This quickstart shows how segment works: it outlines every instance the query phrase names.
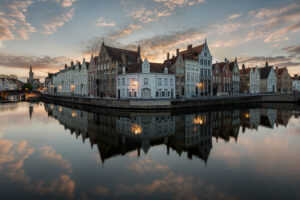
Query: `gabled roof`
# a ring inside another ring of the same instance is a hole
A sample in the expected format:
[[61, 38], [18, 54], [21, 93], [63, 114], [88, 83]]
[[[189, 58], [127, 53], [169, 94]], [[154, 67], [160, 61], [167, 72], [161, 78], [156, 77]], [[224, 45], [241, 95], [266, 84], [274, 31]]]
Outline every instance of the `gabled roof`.
[[273, 66], [264, 66], [266, 67], [259, 68], [260, 75], [261, 79], [267, 79], [271, 70]]
[[[169, 66], [166, 65], [168, 64], [162, 63], [155, 63], [149, 62], [150, 66], [150, 73], [164, 73], [164, 68]], [[129, 64], [125, 67], [126, 71], [126, 73], [142, 73], [142, 64], [141, 62], [139, 63]], [[172, 70], [168, 69], [168, 74], [174, 74], [174, 72]], [[120, 70], [119, 74], [123, 73]]]
[[105, 45], [103, 46], [105, 46], [108, 53], [111, 57], [114, 60], [118, 60], [116, 61], [122, 62], [122, 55], [126, 55], [129, 62], [133, 63], [137, 62], [138, 58], [140, 56], [138, 51], [134, 51], [123, 49], [113, 47]]
[[[205, 44], [205, 43], [192, 48], [188, 51], [187, 49], [183, 51], [179, 52], [179, 56], [180, 54], [183, 58], [185, 61], [185, 59], [198, 61], [198, 53], [199, 55], [202, 51], [205, 45]], [[165, 60], [164, 63], [168, 63], [172, 65], [175, 64], [176, 60], [177, 60], [178, 56], [176, 56], [169, 59], [170, 60]]]

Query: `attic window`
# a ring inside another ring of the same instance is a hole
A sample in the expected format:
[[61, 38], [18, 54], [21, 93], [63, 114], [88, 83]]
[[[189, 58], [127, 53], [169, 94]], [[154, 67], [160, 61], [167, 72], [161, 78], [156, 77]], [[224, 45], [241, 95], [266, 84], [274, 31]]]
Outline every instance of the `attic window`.
[[205, 58], [207, 55], [206, 51], [204, 54]]

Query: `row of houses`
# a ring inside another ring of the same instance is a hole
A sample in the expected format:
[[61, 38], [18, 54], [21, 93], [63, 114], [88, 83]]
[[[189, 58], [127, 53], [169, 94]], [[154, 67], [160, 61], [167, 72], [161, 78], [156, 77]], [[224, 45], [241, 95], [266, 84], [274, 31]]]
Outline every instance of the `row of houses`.
[[213, 58], [208, 46], [206, 39], [203, 44], [195, 47], [188, 45], [186, 49], [182, 51], [176, 50], [176, 54], [171, 57], [169, 53], [163, 63], [156, 63], [150, 62], [146, 59], [142, 60], [141, 55], [141, 48], [138, 46], [136, 51], [129, 50], [111, 47], [102, 42], [100, 51], [97, 56], [91, 55], [90, 62], [86, 62], [85, 59], [81, 63], [77, 61], [75, 65], [72, 61], [70, 66], [65, 65], [65, 68], [54, 74], [49, 74], [45, 81], [47, 92], [65, 95], [84, 96], [106, 98], [111, 98], [134, 99], [138, 98], [145, 99], [200, 98], [204, 96], [221, 95], [232, 95], [242, 93], [293, 93], [293, 81], [288, 72], [287, 67], [281, 68], [270, 66], [266, 63], [265, 67], [260, 67], [246, 68], [244, 64], [241, 69], [236, 58], [232, 61], [226, 59], [222, 62], [211, 63]]
[[0, 91], [15, 90], [22, 89], [23, 85], [23, 82], [19, 81], [15, 75], [5, 76], [7, 75], [0, 75]]

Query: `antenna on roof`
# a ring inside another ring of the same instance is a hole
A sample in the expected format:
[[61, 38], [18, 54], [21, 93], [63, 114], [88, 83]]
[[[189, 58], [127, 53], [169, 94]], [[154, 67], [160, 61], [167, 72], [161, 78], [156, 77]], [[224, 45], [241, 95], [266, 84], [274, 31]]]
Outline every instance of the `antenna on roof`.
[[102, 38], [102, 44], [104, 44], [104, 38]]
[[207, 39], [205, 37], [205, 45], [207, 43]]

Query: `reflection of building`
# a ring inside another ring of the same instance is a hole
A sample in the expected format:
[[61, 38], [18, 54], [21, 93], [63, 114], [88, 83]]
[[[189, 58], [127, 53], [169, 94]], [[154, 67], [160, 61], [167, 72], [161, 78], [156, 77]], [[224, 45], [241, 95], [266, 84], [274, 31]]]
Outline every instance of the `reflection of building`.
[[281, 125], [286, 127], [289, 121], [293, 114], [294, 113], [290, 110], [277, 110], [276, 126]]
[[200, 158], [206, 162], [209, 156], [212, 146], [212, 130], [210, 113], [200, 113], [196, 114], [181, 115], [176, 116], [176, 131], [175, 135], [170, 138], [169, 146], [176, 150], [177, 153], [181, 155], [183, 152], [187, 152], [188, 157], [191, 158], [194, 156]]
[[171, 114], [167, 114], [161, 113], [163, 114], [158, 114], [152, 115], [150, 114], [144, 115], [131, 114], [130, 118], [120, 117], [122, 118], [117, 119], [116, 128], [117, 126], [117, 133], [129, 139], [141, 140], [143, 150], [146, 154], [150, 147], [151, 140], [157, 140], [162, 139], [166, 144], [168, 141], [168, 137], [175, 133], [175, 117], [170, 115]]
[[241, 122], [242, 130], [244, 133], [246, 128], [247, 128], [251, 130], [254, 129], [258, 130], [258, 127], [260, 123], [260, 109], [248, 109], [250, 110], [245, 110], [241, 112]]
[[33, 104], [31, 102], [29, 105], [29, 114], [30, 118], [32, 118], [33, 110]]
[[261, 110], [261, 114], [260, 125], [270, 128], [274, 129], [274, 125], [276, 120], [277, 114], [277, 110], [273, 109], [268, 109], [262, 108]]
[[[104, 114], [88, 112], [76, 109], [50, 104], [45, 104], [45, 108], [49, 115], [57, 119], [65, 128], [70, 130], [71, 134], [75, 133], [76, 137], [81, 137], [84, 142], [88, 141], [92, 147], [97, 146], [100, 158], [102, 162], [115, 156], [125, 155], [130, 152], [137, 151], [138, 157], [142, 152], [147, 153], [151, 147], [159, 145], [166, 145], [168, 155], [170, 148], [176, 151], [179, 155], [186, 154], [191, 159], [194, 157], [207, 161], [213, 145], [212, 140], [213, 135], [217, 140], [221, 139], [227, 142], [233, 140], [237, 141], [241, 125], [244, 133], [246, 128], [251, 129], [258, 129], [259, 124], [264, 126], [273, 128], [275, 122], [278, 124], [286, 125], [292, 113], [284, 111], [277, 111], [273, 109], [263, 109], [229, 110], [205, 112], [186, 114], [174, 115], [169, 112], [151, 113], [120, 113], [120, 115], [108, 115], [106, 111], [102, 113]], [[29, 107], [29, 113], [32, 113], [34, 107]]]

